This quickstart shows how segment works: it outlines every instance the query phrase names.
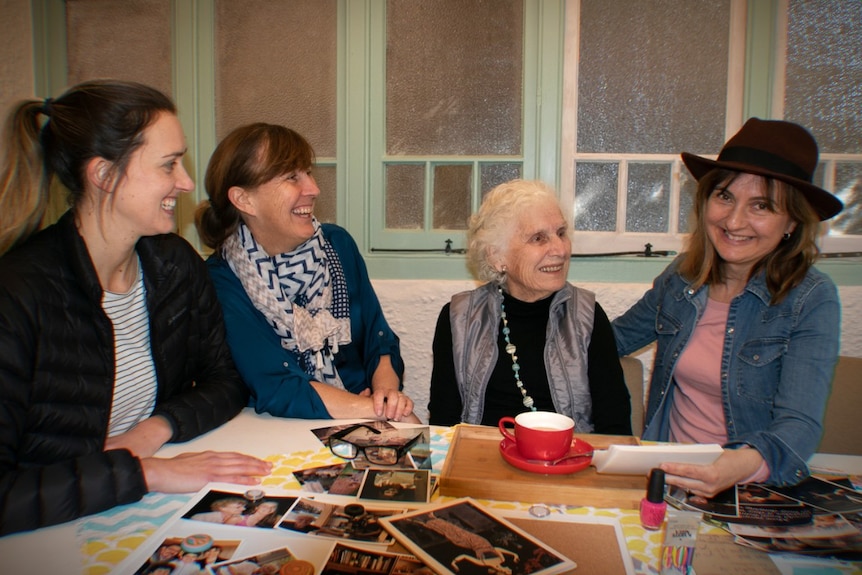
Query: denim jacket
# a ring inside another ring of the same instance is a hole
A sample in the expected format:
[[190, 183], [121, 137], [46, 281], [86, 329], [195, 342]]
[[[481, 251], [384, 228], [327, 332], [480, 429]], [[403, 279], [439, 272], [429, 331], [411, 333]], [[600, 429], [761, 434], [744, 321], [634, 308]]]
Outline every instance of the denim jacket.
[[[728, 437], [727, 449], [747, 445], [758, 450], [771, 470], [767, 483], [778, 485], [794, 485], [810, 474], [806, 462], [818, 447], [822, 432], [822, 420], [839, 351], [840, 305], [836, 287], [828, 277], [812, 267], [799, 285], [792, 289], [781, 303], [772, 306], [763, 271], [749, 281], [744, 291], [733, 299], [729, 309], [721, 360], [721, 391]], [[695, 290], [676, 271], [678, 261], [674, 262], [656, 278], [651, 289], [627, 312], [612, 322], [620, 355], [629, 354], [653, 342], [657, 343], [645, 419], [644, 440], [668, 440], [669, 416], [675, 384], [673, 373], [677, 362], [706, 306], [708, 286]]]

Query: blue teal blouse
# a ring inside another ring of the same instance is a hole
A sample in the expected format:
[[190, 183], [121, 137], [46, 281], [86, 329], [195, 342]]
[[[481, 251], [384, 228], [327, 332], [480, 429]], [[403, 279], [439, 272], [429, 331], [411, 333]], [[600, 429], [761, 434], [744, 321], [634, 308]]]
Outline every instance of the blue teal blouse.
[[[266, 412], [276, 416], [313, 419], [331, 419], [322, 400], [310, 383], [313, 378], [300, 368], [298, 355], [282, 347], [280, 339], [248, 297], [242, 285], [225, 260], [216, 253], [207, 259], [207, 266], [223, 310], [227, 331], [227, 341], [239, 372], [251, 392], [250, 403], [258, 413]], [[381, 306], [370, 282], [364, 261], [354, 241], [347, 231], [333, 224], [322, 224], [323, 234], [335, 249], [342, 265], [347, 285], [350, 305], [351, 343], [340, 347], [334, 361], [345, 388], [354, 394], [371, 387], [371, 379], [383, 355], [388, 355], [399, 379], [403, 381], [404, 364], [401, 356], [399, 339], [386, 322]]]

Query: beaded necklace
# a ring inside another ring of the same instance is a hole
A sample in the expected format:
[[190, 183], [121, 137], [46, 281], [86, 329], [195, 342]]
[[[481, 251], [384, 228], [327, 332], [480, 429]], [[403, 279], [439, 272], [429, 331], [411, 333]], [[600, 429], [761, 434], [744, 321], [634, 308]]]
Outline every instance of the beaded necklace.
[[[522, 382], [519, 375], [520, 367], [516, 353], [517, 349], [515, 345], [510, 342], [510, 329], [508, 326], [507, 316], [505, 309], [504, 300], [501, 299], [501, 317], [503, 325], [502, 330], [506, 344], [505, 350], [510, 356], [512, 360], [512, 370], [514, 374], [515, 382], [523, 398], [522, 404], [532, 411], [536, 411], [533, 398], [529, 395]], [[498, 287], [498, 291], [502, 298], [503, 294], [502, 288]]]

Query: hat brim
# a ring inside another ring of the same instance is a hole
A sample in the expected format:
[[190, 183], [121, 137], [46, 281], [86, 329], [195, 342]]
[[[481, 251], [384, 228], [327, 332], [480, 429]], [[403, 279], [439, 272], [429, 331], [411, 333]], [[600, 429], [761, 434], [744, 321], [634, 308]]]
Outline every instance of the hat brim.
[[840, 212], [844, 206], [840, 200], [829, 192], [804, 180], [749, 164], [729, 161], [720, 161], [704, 158], [684, 151], [681, 155], [683, 162], [695, 179], [699, 180], [713, 169], [726, 169], [758, 175], [779, 180], [791, 185], [800, 191], [822, 221], [832, 218]]

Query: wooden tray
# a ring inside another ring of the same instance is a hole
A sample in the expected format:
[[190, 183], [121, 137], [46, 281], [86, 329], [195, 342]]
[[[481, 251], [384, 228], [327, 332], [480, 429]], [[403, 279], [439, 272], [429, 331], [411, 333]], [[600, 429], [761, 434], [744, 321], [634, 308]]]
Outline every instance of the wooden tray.
[[[607, 508], [637, 509], [640, 501], [645, 496], [646, 476], [598, 474], [592, 466], [574, 474], [548, 475], [522, 471], [506, 463], [500, 454], [499, 447], [502, 437], [498, 429], [494, 427], [461, 424], [456, 426], [439, 481], [441, 494], [447, 496], [535, 503], [561, 504]], [[598, 450], [613, 444], [638, 445], [638, 439], [630, 436], [615, 436], [588, 434], [575, 434]]]

